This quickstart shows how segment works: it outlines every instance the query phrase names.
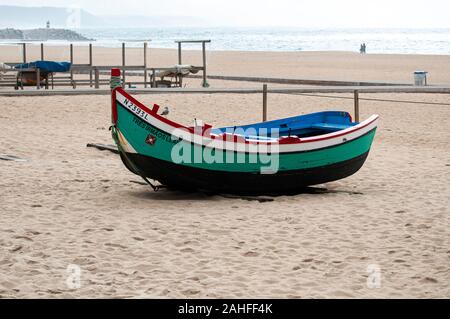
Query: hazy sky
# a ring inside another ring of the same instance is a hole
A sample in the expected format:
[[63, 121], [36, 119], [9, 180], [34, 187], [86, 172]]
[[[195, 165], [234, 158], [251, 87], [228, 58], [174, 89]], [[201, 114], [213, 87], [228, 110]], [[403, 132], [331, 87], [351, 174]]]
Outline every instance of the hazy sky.
[[77, 6], [96, 14], [176, 15], [200, 17], [217, 25], [262, 26], [334, 27], [415, 27], [419, 28], [438, 27], [450, 28], [450, 0], [375, 0], [371, 1], [355, 0], [165, 0], [110, 0], [106, 1], [100, 0], [0, 0], [0, 4], [10, 5], [43, 6]]

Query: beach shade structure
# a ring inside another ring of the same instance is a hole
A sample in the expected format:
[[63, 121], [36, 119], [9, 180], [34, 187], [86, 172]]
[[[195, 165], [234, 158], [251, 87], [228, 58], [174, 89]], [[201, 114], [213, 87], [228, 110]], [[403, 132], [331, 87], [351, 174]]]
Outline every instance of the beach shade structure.
[[185, 126], [160, 115], [160, 106], [147, 107], [134, 98], [121, 87], [112, 87], [112, 135], [124, 164], [132, 173], [140, 176], [151, 185], [156, 185], [151, 180], [156, 181], [169, 188], [181, 190], [245, 195], [286, 194], [300, 192], [309, 186], [331, 182], [345, 178], [358, 172], [367, 159], [377, 130], [378, 116], [374, 115], [360, 123], [354, 122], [348, 112], [334, 111], [322, 112], [249, 125], [215, 128], [196, 119], [193, 126]]
[[62, 73], [69, 72], [71, 68], [72, 64], [68, 62], [41, 61], [36, 61], [34, 62], [26, 63], [15, 65], [13, 69], [19, 70], [17, 79], [19, 86], [32, 86], [37, 85], [38, 87], [44, 83], [44, 82], [48, 83], [48, 77], [54, 73]]

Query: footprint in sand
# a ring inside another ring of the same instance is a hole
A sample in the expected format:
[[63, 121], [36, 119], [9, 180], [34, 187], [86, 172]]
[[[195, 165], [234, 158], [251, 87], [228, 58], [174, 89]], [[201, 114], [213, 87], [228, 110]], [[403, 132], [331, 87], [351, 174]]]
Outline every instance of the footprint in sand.
[[34, 241], [30, 238], [26, 236], [15, 236], [12, 238], [16, 239], [20, 239], [32, 242]]
[[200, 290], [190, 289], [188, 290], [182, 291], [183, 295], [192, 297], [200, 294], [201, 291]]
[[242, 255], [245, 257], [258, 257], [259, 255], [259, 253], [250, 251], [251, 252], [247, 252]]
[[421, 283], [426, 283], [424, 284], [428, 283], [437, 284], [438, 282], [439, 281], [433, 278], [427, 277], [425, 278], [422, 280], [421, 279]]
[[21, 251], [23, 248], [23, 246], [18, 246], [10, 250], [11, 253], [15, 253]]
[[33, 236], [37, 236], [42, 234], [41, 233], [37, 231], [29, 230], [31, 231], [27, 231], [27, 234], [29, 234]]
[[127, 249], [127, 247], [119, 244], [106, 243], [105, 246], [115, 248]]

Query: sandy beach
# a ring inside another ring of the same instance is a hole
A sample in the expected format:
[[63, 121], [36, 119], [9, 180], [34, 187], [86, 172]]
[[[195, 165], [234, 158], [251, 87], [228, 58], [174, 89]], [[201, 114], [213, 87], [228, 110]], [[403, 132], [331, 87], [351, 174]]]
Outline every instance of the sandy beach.
[[[88, 148], [87, 143], [113, 143], [110, 133], [110, 98], [106, 96], [0, 97], [0, 153], [19, 156], [27, 162], [0, 161], [0, 298], [450, 298], [450, 107], [441, 105], [402, 104], [361, 100], [362, 119], [378, 113], [381, 117], [380, 127], [368, 161], [359, 173], [345, 180], [318, 186], [328, 191], [273, 198], [266, 202], [200, 194], [188, 194], [163, 190], [156, 193], [127, 171], [117, 155]], [[427, 70], [431, 84], [450, 84], [450, 56], [402, 55], [365, 55], [343, 52], [309, 52], [287, 53], [249, 52], [207, 52], [209, 74], [289, 77], [313, 79], [390, 81], [411, 83], [414, 70]], [[216, 126], [261, 121], [261, 95], [176, 95], [138, 96], [144, 103], [170, 106], [172, 119], [189, 125], [197, 117]], [[269, 117], [273, 119], [326, 110], [352, 111], [352, 100], [271, 94], [269, 98]], [[364, 94], [362, 98], [372, 98], [450, 103], [450, 96], [419, 94]], [[177, 51], [151, 49], [149, 63], [156, 66], [174, 65]], [[95, 52], [95, 64], [120, 64], [120, 50], [99, 48]], [[67, 286], [68, 268], [71, 264], [81, 268], [81, 285], [77, 290]], [[260, 84], [210, 80], [211, 87], [256, 87]], [[9, 62], [19, 59], [18, 47], [0, 47], [2, 59]], [[68, 49], [48, 48], [48, 59], [64, 60], [68, 58]], [[377, 289], [366, 284], [373, 268], [380, 269], [381, 283]], [[186, 51], [185, 63], [199, 64], [201, 55], [199, 51]], [[141, 50], [130, 50], [128, 57], [130, 63], [140, 64]], [[189, 80], [188, 87], [198, 87], [201, 80]], [[29, 49], [30, 55], [38, 55], [38, 46]]]

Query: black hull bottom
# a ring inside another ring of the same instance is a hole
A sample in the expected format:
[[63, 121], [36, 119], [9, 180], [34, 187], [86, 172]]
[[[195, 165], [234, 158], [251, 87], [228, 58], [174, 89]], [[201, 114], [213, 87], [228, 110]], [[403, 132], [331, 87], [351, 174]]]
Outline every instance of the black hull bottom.
[[[206, 170], [184, 166], [137, 154], [126, 153], [126, 157], [121, 154], [122, 159], [127, 168], [132, 172], [136, 173], [132, 167], [137, 167], [145, 177], [155, 180], [170, 188], [185, 191], [202, 191], [216, 193], [247, 195], [273, 195], [301, 193], [309, 186], [317, 185], [339, 180], [350, 176], [359, 171], [364, 164], [367, 158], [369, 153], [366, 153], [356, 158], [343, 162], [331, 165], [309, 169], [285, 172], [281, 172], [277, 174], [267, 175], [244, 173], [235, 173]], [[128, 164], [128, 160], [132, 161], [132, 165]]]

